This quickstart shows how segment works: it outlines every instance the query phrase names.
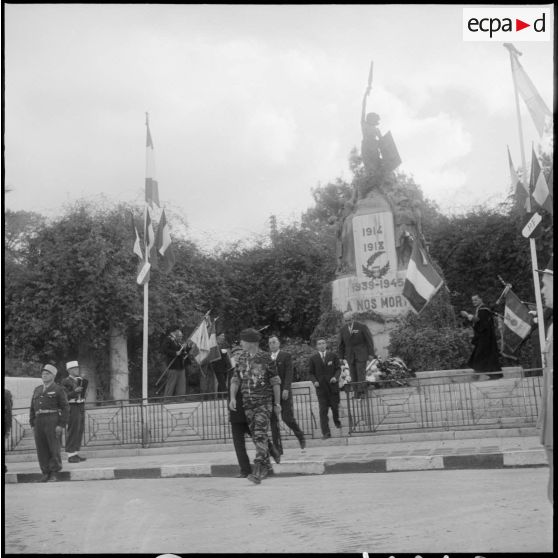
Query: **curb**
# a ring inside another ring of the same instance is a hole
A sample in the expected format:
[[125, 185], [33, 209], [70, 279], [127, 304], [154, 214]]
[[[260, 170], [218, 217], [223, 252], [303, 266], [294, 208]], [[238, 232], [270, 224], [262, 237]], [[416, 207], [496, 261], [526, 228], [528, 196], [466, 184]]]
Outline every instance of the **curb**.
[[[456, 455], [435, 455], [392, 457], [359, 461], [341, 461], [325, 460], [287, 461], [273, 466], [275, 476], [285, 476], [360, 473], [375, 473], [438, 470], [475, 469], [495, 469], [537, 467], [548, 467], [545, 451], [541, 449], [492, 453]], [[59, 472], [58, 477], [60, 481], [112, 480], [125, 479], [147, 479], [189, 477], [235, 477], [239, 467], [235, 464], [176, 464], [157, 467], [120, 468], [102, 467]], [[41, 478], [41, 473], [16, 473], [6, 472], [3, 480], [7, 484], [15, 484], [36, 482]]]

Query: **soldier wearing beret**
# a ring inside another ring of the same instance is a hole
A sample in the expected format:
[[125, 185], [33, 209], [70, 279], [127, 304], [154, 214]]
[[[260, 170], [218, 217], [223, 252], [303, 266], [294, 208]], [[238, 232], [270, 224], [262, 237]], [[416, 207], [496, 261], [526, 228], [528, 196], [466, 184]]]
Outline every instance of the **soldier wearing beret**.
[[87, 379], [80, 376], [80, 370], [78, 361], [69, 361], [66, 366], [69, 375], [62, 381], [62, 385], [66, 391], [69, 405], [69, 416], [65, 448], [68, 455], [68, 462], [73, 463], [78, 463], [87, 459], [79, 455], [84, 432], [85, 422], [85, 391], [88, 383]]
[[239, 389], [242, 393], [243, 404], [251, 435], [256, 448], [253, 472], [246, 477], [252, 482], [258, 484], [268, 475], [267, 463], [269, 463], [269, 437], [270, 419], [271, 413], [275, 412], [279, 420], [281, 415], [280, 395], [280, 379], [273, 361], [268, 353], [259, 349], [260, 334], [257, 330], [250, 328], [243, 330], [240, 334], [241, 345], [243, 349], [235, 360], [235, 367], [231, 381], [229, 406], [232, 411], [236, 411], [236, 396]]
[[67, 423], [69, 411], [66, 393], [63, 387], [53, 383], [58, 370], [53, 365], [45, 364], [42, 369], [41, 374], [43, 385], [37, 387], [32, 396], [29, 415], [30, 426], [33, 428], [37, 454], [42, 474], [40, 482], [51, 482], [59, 480], [55, 474], [62, 469], [60, 437]]

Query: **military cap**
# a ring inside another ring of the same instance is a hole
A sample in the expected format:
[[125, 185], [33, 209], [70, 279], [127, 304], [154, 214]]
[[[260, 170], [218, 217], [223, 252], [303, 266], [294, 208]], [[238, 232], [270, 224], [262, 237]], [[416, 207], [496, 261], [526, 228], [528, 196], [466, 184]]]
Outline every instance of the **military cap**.
[[255, 343], [259, 342], [261, 338], [261, 334], [255, 329], [251, 328], [243, 329], [240, 333], [240, 339], [243, 341], [248, 342]]

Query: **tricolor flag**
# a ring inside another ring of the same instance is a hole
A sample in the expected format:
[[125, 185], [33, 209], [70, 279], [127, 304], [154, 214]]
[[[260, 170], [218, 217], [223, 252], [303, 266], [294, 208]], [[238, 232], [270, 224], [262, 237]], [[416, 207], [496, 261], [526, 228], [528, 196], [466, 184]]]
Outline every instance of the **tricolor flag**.
[[155, 236], [151, 214], [150, 208], [146, 204], [145, 209], [144, 230], [145, 252], [147, 261], [150, 261], [151, 267], [155, 269], [157, 266], [157, 249], [155, 243]]
[[530, 188], [532, 200], [551, 214], [553, 213], [553, 206], [552, 199], [548, 185], [533, 147], [532, 152], [532, 159], [530, 181]]
[[163, 209], [156, 236], [156, 245], [157, 251], [160, 257], [159, 266], [163, 273], [169, 273], [175, 262], [175, 258], [171, 239], [169, 226], [166, 219], [165, 211]]
[[215, 320], [213, 320], [210, 325], [209, 330], [209, 353], [207, 358], [209, 362], [213, 362], [221, 359], [221, 351], [219, 346], [217, 342], [215, 326]]
[[519, 52], [513, 46], [510, 50], [511, 56], [512, 71], [517, 90], [526, 104], [532, 119], [540, 136], [542, 136], [547, 126], [551, 121], [552, 113], [540, 95], [532, 82], [520, 63], [518, 59]]
[[516, 352], [521, 344], [531, 332], [533, 324], [533, 320], [526, 305], [509, 289], [505, 298], [504, 326], [502, 335], [503, 341], [503, 353], [511, 355]]
[[519, 177], [516, 171], [512, 162], [509, 146], [507, 147], [508, 152], [509, 165], [510, 171], [512, 192], [514, 192], [519, 207], [521, 207], [525, 211], [527, 211], [527, 202], [529, 194], [527, 187]]
[[133, 215], [131, 213], [131, 219], [134, 238], [133, 252], [139, 259], [138, 263], [136, 280], [139, 285], [143, 285], [147, 281], [149, 280], [149, 271], [151, 266], [145, 259], [141, 246], [141, 242], [137, 228], [135, 224]]
[[203, 363], [209, 354], [210, 350], [210, 338], [206, 318], [205, 316], [189, 338], [192, 344], [192, 348], [189, 355], [193, 356], [198, 364]]
[[414, 310], [419, 314], [443, 284], [443, 280], [434, 268], [425, 249], [421, 244], [419, 239], [415, 239], [413, 245], [413, 250], [409, 262], [403, 290], [403, 294], [407, 299]]
[[155, 206], [160, 207], [158, 188], [158, 182], [153, 178], [155, 171], [155, 166], [153, 148], [153, 143], [149, 127], [148, 115], [146, 113], [146, 125], [147, 129], [146, 144], [146, 167], [145, 190], [145, 201], [152, 209], [154, 204]]

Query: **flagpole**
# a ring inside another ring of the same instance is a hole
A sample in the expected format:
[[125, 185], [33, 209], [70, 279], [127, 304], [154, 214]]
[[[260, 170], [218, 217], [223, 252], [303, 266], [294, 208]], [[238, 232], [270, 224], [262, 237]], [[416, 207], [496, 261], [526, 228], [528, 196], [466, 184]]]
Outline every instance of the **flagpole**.
[[[545, 338], [543, 309], [539, 278], [536, 269], [538, 268], [535, 239], [531, 237], [529, 239], [531, 258], [533, 281], [534, 285], [538, 322], [539, 341], [542, 367], [545, 367]], [[525, 180], [527, 176], [526, 171], [526, 161], [525, 157], [523, 133], [518, 91], [516, 77], [513, 67], [513, 56], [517, 56], [513, 51], [517, 52], [512, 44], [510, 49], [505, 44], [504, 46], [509, 51], [516, 107], [522, 164], [522, 179]], [[531, 212], [531, 192], [529, 188], [526, 205], [527, 212]]]

